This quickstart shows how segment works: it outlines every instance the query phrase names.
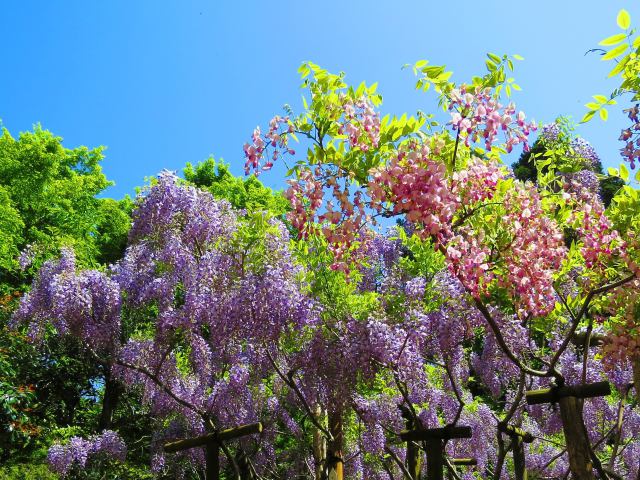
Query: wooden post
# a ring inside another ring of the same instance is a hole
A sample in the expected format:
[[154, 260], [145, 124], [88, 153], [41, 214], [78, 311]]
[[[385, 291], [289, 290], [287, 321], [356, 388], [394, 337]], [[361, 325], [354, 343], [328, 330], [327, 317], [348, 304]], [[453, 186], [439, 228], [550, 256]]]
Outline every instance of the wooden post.
[[529, 405], [548, 403], [558, 403], [559, 405], [566, 445], [569, 458], [570, 469], [575, 480], [594, 480], [590, 443], [582, 415], [582, 399], [609, 395], [612, 391], [608, 382], [597, 382], [597, 383], [572, 386], [564, 386], [526, 392], [526, 400]]
[[533, 440], [533, 436], [529, 433], [515, 426], [502, 423], [498, 423], [498, 428], [500, 432], [504, 433], [510, 437], [512, 444], [515, 480], [528, 480], [528, 473], [526, 469], [524, 443], [531, 443]]
[[328, 469], [328, 480], [343, 480], [344, 476], [344, 469], [343, 448], [344, 438], [342, 412], [341, 408], [330, 410], [328, 414], [328, 419], [330, 432], [333, 437], [333, 440], [329, 442], [327, 455]]
[[220, 471], [219, 458], [219, 453], [220, 447], [219, 442], [211, 441], [206, 444], [206, 467], [205, 480], [218, 480]]
[[430, 439], [425, 442], [426, 446], [427, 464], [427, 480], [443, 480], [444, 466], [444, 454], [443, 443], [441, 439]]
[[471, 428], [467, 426], [461, 426], [457, 427], [451, 426], [442, 428], [406, 430], [400, 433], [400, 438], [404, 441], [421, 441], [425, 442], [425, 449], [427, 457], [427, 480], [444, 480], [444, 447], [443, 440], [462, 438], [471, 438], [472, 435]]
[[245, 436], [262, 432], [262, 423], [258, 423], [250, 424], [211, 433], [197, 437], [169, 442], [163, 445], [165, 452], [175, 452], [197, 447], [205, 446], [206, 452], [206, 480], [219, 480], [220, 476], [219, 453], [221, 442]]
[[[421, 453], [419, 445], [415, 441], [407, 441], [406, 456], [405, 463], [408, 471], [411, 476], [411, 480], [420, 480], [421, 474]], [[415, 425], [412, 413], [406, 406], [400, 404], [399, 407], [402, 416], [405, 420], [407, 431], [420, 428], [420, 425]]]

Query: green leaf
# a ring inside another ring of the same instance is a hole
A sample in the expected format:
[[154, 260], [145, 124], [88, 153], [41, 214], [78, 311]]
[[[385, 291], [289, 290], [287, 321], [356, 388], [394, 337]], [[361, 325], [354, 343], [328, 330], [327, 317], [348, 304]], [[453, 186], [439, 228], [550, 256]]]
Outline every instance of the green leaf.
[[594, 95], [593, 98], [601, 104], [607, 102], [607, 98], [603, 95]]
[[600, 107], [600, 105], [594, 102], [590, 102], [584, 105], [591, 110], [598, 110]]
[[630, 179], [629, 178], [630, 173], [625, 164], [620, 164], [620, 170], [619, 168], [620, 174], [620, 178], [626, 182]]
[[627, 10], [623, 9], [618, 13], [617, 18], [617, 23], [620, 28], [625, 30], [629, 28], [631, 23], [630, 15]]
[[497, 69], [497, 65], [493, 62], [491, 60], [487, 60], [485, 63], [487, 67], [488, 70], [492, 72], [496, 70]]
[[604, 46], [611, 46], [616, 45], [625, 39], [627, 35], [623, 33], [618, 33], [620, 34], [613, 35], [599, 42], [599, 45]]
[[419, 61], [415, 63], [414, 67], [417, 69], [420, 69], [428, 64], [428, 61], [424, 60], [419, 60]]
[[621, 44], [616, 47], [608, 52], [603, 56], [601, 60], [605, 61], [619, 56], [627, 50], [628, 46], [628, 45], [625, 44]]
[[617, 63], [615, 67], [609, 72], [608, 77], [609, 78], [610, 78], [618, 74], [623, 70], [626, 63], [621, 61]]
[[619, 173], [618, 170], [612, 167], [609, 167], [607, 170], [608, 174], [611, 176], [615, 177], [619, 177]]
[[487, 54], [487, 55], [494, 63], [499, 64], [501, 61], [500, 57], [494, 54], [490, 53]]
[[637, 171], [634, 177], [635, 181], [639, 183], [640, 183], [640, 170], [638, 171]]
[[591, 110], [584, 115], [580, 123], [585, 123], [591, 120], [593, 116], [594, 116], [596, 112], [595, 110]]
[[520, 56], [522, 55], [514, 54], [513, 57], [515, 60], [522, 61], [524, 60], [524, 57]]
[[608, 119], [608, 112], [606, 109], [602, 108], [599, 111], [599, 115], [602, 120], [605, 121]]

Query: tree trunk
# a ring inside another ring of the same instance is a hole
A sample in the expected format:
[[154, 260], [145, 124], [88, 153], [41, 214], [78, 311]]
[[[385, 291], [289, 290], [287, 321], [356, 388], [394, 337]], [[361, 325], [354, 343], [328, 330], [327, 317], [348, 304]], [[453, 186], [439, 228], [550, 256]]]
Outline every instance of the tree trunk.
[[344, 476], [343, 472], [344, 468], [343, 449], [344, 438], [343, 425], [343, 413], [342, 408], [338, 407], [329, 411], [328, 418], [330, 432], [333, 437], [333, 441], [329, 442], [327, 455], [328, 469], [328, 480], [343, 480]]
[[560, 398], [559, 403], [566, 445], [569, 458], [570, 469], [575, 480], [594, 480], [593, 467], [590, 452], [590, 444], [582, 416], [582, 402], [583, 401], [571, 396]]
[[[314, 472], [314, 480], [323, 480], [324, 468], [327, 457], [327, 451], [326, 438], [320, 429], [314, 427], [313, 434], [313, 454], [315, 471]], [[317, 403], [313, 408], [313, 415], [320, 424], [324, 424], [324, 413], [322, 407]]]
[[121, 385], [111, 377], [110, 370], [105, 375], [105, 386], [102, 404], [102, 409], [98, 426], [99, 431], [112, 428], [113, 417], [121, 392]]

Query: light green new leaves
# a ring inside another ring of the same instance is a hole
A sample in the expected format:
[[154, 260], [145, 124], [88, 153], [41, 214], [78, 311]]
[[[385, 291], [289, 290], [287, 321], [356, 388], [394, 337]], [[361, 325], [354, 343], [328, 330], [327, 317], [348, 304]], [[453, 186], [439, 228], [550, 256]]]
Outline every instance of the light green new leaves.
[[605, 107], [608, 105], [615, 105], [617, 102], [613, 99], [609, 99], [603, 95], [593, 95], [595, 102], [590, 102], [585, 105], [589, 110], [582, 118], [581, 123], [585, 123], [592, 119], [595, 114], [599, 113], [600, 118], [604, 121], [608, 120], [608, 112]]
[[625, 30], [629, 28], [631, 23], [630, 15], [627, 10], [623, 9], [618, 13], [617, 19], [617, 23], [620, 28]]

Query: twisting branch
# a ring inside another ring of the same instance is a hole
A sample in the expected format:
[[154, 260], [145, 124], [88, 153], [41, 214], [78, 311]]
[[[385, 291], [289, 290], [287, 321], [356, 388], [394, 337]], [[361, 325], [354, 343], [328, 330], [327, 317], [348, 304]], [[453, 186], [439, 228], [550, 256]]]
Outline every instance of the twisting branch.
[[635, 274], [631, 274], [619, 280], [602, 286], [588, 292], [578, 313], [572, 316], [572, 325], [569, 331], [565, 337], [561, 345], [553, 357], [550, 363], [549, 369], [546, 376], [556, 376], [556, 378], [561, 378], [551, 372], [555, 371], [555, 367], [560, 358], [568, 346], [581, 320], [587, 312], [591, 302], [595, 296], [610, 291], [623, 285], [636, 278]]
[[176, 395], [158, 376], [144, 368], [118, 359], [116, 363], [121, 366], [127, 368], [137, 371], [145, 375], [164, 391], [168, 395], [179, 404], [193, 411], [204, 419], [208, 419], [206, 413], [190, 403]]
[[415, 479], [407, 469], [401, 460], [397, 455], [389, 446], [385, 446], [385, 452], [388, 453], [398, 466], [401, 470], [403, 474], [407, 479], [412, 480], [418, 480], [420, 479]]
[[269, 359], [277, 374], [285, 383], [288, 386], [292, 389], [301, 402], [304, 409], [314, 426], [324, 434], [329, 441], [333, 441], [333, 435], [317, 420], [304, 396], [295, 382], [293, 378], [293, 372], [289, 372], [286, 376], [278, 366], [273, 357], [265, 345], [265, 350]]
[[504, 354], [522, 371], [530, 375], [540, 377], [544, 377], [551, 376], [549, 372], [533, 369], [522, 363], [509, 348], [501, 332], [499, 327], [486, 306], [480, 299], [474, 297], [474, 302], [479, 311], [482, 313], [494, 334], [497, 341]]

